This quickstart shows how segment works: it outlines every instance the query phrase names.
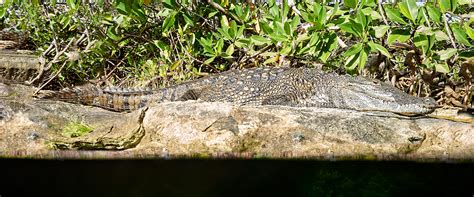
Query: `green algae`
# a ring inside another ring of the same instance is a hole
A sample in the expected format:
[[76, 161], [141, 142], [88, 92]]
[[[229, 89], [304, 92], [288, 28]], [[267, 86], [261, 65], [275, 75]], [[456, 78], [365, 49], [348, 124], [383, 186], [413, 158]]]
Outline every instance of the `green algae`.
[[87, 134], [93, 131], [93, 128], [83, 123], [77, 122], [71, 122], [65, 126], [62, 130], [61, 132], [63, 136], [65, 136], [71, 138], [79, 137]]

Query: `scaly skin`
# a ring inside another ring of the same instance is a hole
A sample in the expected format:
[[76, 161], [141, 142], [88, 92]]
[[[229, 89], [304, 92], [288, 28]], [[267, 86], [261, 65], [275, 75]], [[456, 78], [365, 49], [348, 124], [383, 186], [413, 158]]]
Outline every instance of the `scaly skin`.
[[37, 76], [41, 69], [41, 66], [37, 57], [33, 55], [21, 54], [10, 51], [2, 51], [0, 54], [0, 82], [15, 83], [22, 83], [26, 81], [30, 81]]
[[131, 111], [145, 106], [150, 103], [171, 101], [198, 100], [213, 102], [229, 102], [241, 105], [280, 105], [300, 107], [319, 107], [351, 109], [365, 111], [383, 111], [409, 115], [424, 114], [432, 112], [437, 105], [432, 98], [420, 98], [409, 95], [387, 84], [374, 80], [369, 80], [359, 77], [342, 76], [332, 73], [326, 73], [315, 69], [305, 68], [275, 68], [265, 67], [242, 70], [233, 70], [200, 79], [161, 89], [153, 90], [128, 89], [85, 87], [70, 89], [43, 95], [42, 98], [51, 99], [96, 106], [115, 111]]

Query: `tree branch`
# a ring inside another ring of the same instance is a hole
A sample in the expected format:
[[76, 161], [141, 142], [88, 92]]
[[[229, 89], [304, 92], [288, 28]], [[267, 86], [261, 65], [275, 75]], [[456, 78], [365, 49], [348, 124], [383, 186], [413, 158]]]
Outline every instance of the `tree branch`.
[[236, 21], [239, 25], [243, 25], [244, 24], [238, 17], [233, 14], [229, 12], [218, 4], [214, 2], [211, 0], [207, 0], [208, 3], [215, 8], [226, 15], [227, 16], [231, 18]]

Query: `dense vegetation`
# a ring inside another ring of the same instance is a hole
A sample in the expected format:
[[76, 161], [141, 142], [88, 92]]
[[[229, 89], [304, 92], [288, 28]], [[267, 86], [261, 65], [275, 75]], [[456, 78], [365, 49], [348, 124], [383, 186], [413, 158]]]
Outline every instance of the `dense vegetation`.
[[374, 0], [344, 0], [342, 4], [323, 1], [303, 0], [291, 6], [285, 1], [280, 5], [271, 0], [264, 4], [232, 3], [225, 1], [209, 1], [198, 3], [192, 0], [143, 0], [137, 1], [123, 0], [109, 1], [99, 0], [92, 4], [85, 4], [77, 0], [68, 0], [66, 5], [55, 4], [55, 0], [41, 3], [37, 0], [8, 0], [0, 9], [1, 27], [8, 30], [28, 32], [30, 41], [41, 57], [48, 75], [41, 83], [51, 83], [56, 87], [67, 86], [87, 81], [104, 85], [133, 86], [160, 86], [194, 78], [211, 73], [237, 68], [261, 66], [306, 66], [355, 75], [359, 74], [388, 81], [411, 94], [435, 97], [440, 103], [464, 107], [471, 105], [473, 90], [472, 84], [474, 71], [474, 7], [469, 0], [439, 0], [420, 5], [414, 0], [403, 0], [397, 3], [383, 4]]

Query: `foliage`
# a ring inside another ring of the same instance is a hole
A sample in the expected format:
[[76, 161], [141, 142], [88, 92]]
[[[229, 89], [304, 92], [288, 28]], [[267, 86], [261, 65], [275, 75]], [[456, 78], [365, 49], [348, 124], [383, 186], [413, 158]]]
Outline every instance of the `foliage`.
[[[222, 1], [210, 1], [201, 4], [191, 0], [164, 0], [160, 1], [144, 0], [139, 1], [117, 0], [108, 5], [105, 1], [97, 1], [96, 5], [83, 4], [76, 0], [68, 0], [67, 5], [41, 4], [36, 1], [7, 0], [0, 10], [3, 27], [12, 26], [17, 29], [30, 32], [31, 38], [45, 58], [51, 62], [51, 69], [58, 73], [63, 83], [95, 79], [111, 83], [122, 83], [126, 81], [148, 81], [158, 79], [160, 85], [188, 79], [210, 72], [216, 72], [239, 67], [275, 65], [323, 64], [325, 68], [343, 70], [354, 75], [370, 67], [377, 67], [383, 63], [387, 67], [415, 75], [421, 71], [433, 71], [434, 75], [444, 74], [457, 80], [461, 74], [466, 83], [472, 79], [473, 66], [474, 12], [469, 0], [440, 0], [419, 5], [413, 0], [402, 0], [395, 4], [383, 4], [374, 0], [344, 0], [342, 5], [321, 1], [303, 0], [294, 5], [289, 5], [286, 0], [279, 4], [272, 0], [260, 5]], [[381, 57], [382, 61], [371, 61], [372, 56]], [[384, 72], [381, 68], [369, 72]]]

